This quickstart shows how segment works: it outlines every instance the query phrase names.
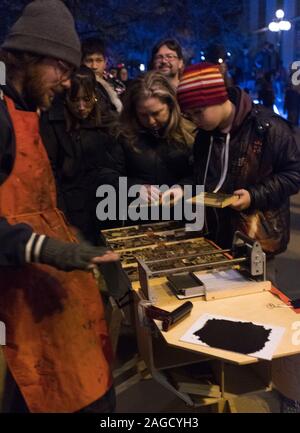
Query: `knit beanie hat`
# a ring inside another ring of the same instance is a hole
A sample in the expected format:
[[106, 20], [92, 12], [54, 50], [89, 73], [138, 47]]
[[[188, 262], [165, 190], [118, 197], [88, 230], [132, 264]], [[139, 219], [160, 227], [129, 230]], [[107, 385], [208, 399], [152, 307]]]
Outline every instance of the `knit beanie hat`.
[[23, 11], [21, 16], [12, 27], [2, 46], [3, 49], [12, 50], [23, 51], [49, 57], [53, 57], [57, 59], [62, 60], [76, 66], [80, 66], [81, 54], [80, 41], [75, 29], [74, 20], [69, 10], [61, 0], [35, 0], [28, 4]]
[[177, 96], [179, 104], [183, 112], [189, 109], [217, 105], [222, 104], [229, 99], [224, 80], [218, 65], [208, 63], [204, 62], [199, 64], [193, 65], [185, 69], [177, 89]]

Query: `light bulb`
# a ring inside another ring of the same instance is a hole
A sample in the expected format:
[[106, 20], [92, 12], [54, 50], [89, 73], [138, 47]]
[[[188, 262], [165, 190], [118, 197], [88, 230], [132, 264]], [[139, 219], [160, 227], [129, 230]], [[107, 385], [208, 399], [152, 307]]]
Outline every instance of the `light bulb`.
[[271, 22], [268, 27], [271, 32], [279, 32], [280, 30], [279, 23], [275, 22]]
[[281, 9], [280, 9], [276, 11], [276, 15], [275, 13], [277, 19], [283, 19], [285, 15], [284, 11]]
[[291, 28], [291, 23], [288, 21], [283, 21], [279, 22], [279, 29], [283, 31], [289, 31]]

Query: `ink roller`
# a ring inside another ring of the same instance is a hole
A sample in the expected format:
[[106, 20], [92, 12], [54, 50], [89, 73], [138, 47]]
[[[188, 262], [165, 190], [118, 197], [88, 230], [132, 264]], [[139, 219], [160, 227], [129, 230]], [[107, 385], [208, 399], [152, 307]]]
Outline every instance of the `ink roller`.
[[173, 311], [168, 313], [166, 317], [162, 320], [162, 328], [164, 332], [168, 331], [171, 326], [174, 325], [188, 315], [191, 311], [193, 307], [193, 306], [192, 302], [188, 301], [184, 303], [184, 304], [177, 308]]
[[175, 311], [169, 312], [152, 305], [146, 307], [145, 311], [148, 318], [162, 321], [162, 330], [166, 332], [169, 330], [172, 325], [174, 325], [187, 316], [191, 311], [193, 307], [193, 302], [187, 301], [179, 307], [174, 310]]

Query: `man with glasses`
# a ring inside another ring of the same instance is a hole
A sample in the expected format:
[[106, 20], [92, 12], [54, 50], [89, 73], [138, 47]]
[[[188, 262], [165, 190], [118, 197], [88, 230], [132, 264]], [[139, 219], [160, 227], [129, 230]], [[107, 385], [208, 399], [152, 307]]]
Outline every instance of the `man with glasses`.
[[[66, 223], [63, 215], [57, 208], [55, 182], [39, 129], [39, 111], [47, 110], [51, 105], [54, 96], [70, 86], [70, 75], [73, 69], [79, 66], [81, 58], [80, 42], [76, 33], [73, 18], [61, 0], [36, 0], [28, 4], [4, 41], [0, 58], [6, 65], [7, 84], [0, 88], [0, 319], [6, 326], [6, 345], [3, 351], [8, 368], [6, 382], [12, 397], [4, 411], [19, 412], [109, 412], [114, 410], [115, 399], [110, 370], [111, 352], [101, 298], [91, 275], [85, 272], [99, 264], [117, 261], [118, 256], [104, 247], [94, 247], [78, 241], [74, 232]], [[6, 398], [10, 393], [5, 388]]]
[[183, 56], [182, 49], [180, 45], [176, 40], [172, 39], [167, 39], [159, 42], [155, 45], [152, 51], [151, 59], [150, 64], [151, 69], [155, 70], [160, 72], [168, 78], [172, 85], [173, 85], [176, 89], [179, 83], [180, 77], [184, 67], [184, 61]]

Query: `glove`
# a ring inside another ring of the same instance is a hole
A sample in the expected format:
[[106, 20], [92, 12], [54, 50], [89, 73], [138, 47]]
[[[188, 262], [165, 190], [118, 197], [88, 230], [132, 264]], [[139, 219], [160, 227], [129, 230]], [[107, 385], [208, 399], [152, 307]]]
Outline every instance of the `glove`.
[[107, 247], [98, 247], [92, 246], [86, 243], [80, 243], [78, 244], [65, 242], [51, 238], [45, 238], [40, 255], [39, 262], [48, 265], [52, 266], [62, 271], [87, 270], [98, 264], [107, 262], [116, 261], [119, 259], [118, 255], [114, 253]]

